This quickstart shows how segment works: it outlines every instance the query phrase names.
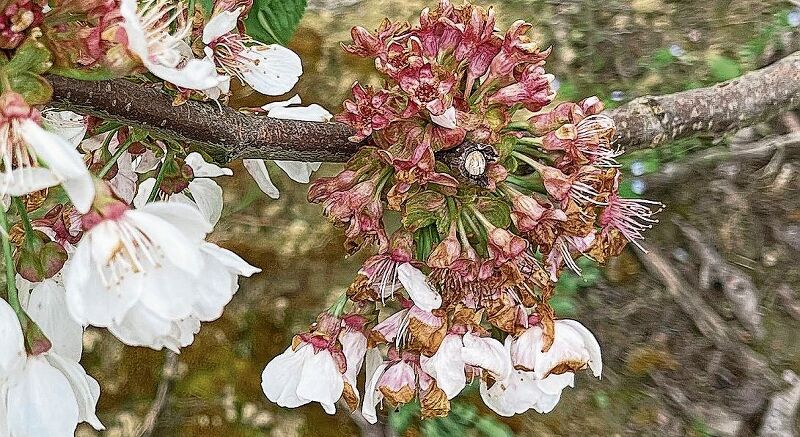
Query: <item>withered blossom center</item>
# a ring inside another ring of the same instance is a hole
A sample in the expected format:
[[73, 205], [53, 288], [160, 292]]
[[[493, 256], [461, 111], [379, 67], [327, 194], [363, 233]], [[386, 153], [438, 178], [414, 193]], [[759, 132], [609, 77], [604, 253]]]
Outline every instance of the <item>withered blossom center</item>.
[[425, 102], [429, 102], [434, 100], [437, 96], [437, 91], [433, 85], [428, 83], [421, 83], [416, 93], [416, 94], [420, 101]]

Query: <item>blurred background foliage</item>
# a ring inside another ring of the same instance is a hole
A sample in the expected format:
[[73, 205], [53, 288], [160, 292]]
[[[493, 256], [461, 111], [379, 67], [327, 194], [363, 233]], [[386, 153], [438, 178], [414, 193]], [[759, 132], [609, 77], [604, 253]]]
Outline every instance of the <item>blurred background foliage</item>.
[[[345, 260], [341, 233], [323, 220], [320, 207], [306, 203], [306, 186], [293, 183], [277, 170], [272, 173], [283, 193], [278, 201], [266, 198], [235, 162], [236, 176], [224, 181], [226, 208], [212, 239], [263, 269], [262, 273], [244, 281], [220, 320], [204, 325], [194, 344], [167, 366], [162, 352], [126, 347], [101, 330], [88, 330], [83, 364], [104, 388], [98, 409], [110, 436], [136, 435], [158, 395], [157, 386], [168, 387], [153, 435], [184, 436], [336, 436], [360, 433], [345, 411], [329, 417], [316, 404], [288, 411], [266, 401], [260, 387], [260, 374], [267, 361], [284, 350], [294, 334], [301, 331], [350, 283], [366, 253]], [[574, 100], [596, 94], [611, 108], [642, 95], [672, 93], [730, 79], [800, 49], [800, 5], [782, 0], [497, 0], [473, 2], [496, 8], [501, 29], [522, 18], [533, 23], [536, 40], [554, 49], [546, 67], [558, 78], [560, 100]], [[545, 416], [532, 413], [508, 419], [496, 417], [484, 407], [474, 386], [455, 404], [450, 418], [419, 421], [419, 406], [409, 405], [389, 416], [389, 426], [400, 435], [449, 436], [562, 435], [708, 435], [715, 428], [699, 415], [691, 417], [673, 407], [664, 389], [646, 376], [653, 368], [694, 376], [710, 366], [708, 342], [699, 336], [656, 281], [647, 276], [630, 250], [603, 270], [582, 261], [584, 276], [563, 275], [553, 304], [560, 316], [578, 318], [594, 331], [604, 349], [604, 377], [599, 382], [581, 374], [575, 389], [566, 390], [555, 412]], [[788, 191], [765, 197], [749, 190], [744, 197], [744, 212], [709, 187], [718, 174], [657, 192], [647, 192], [646, 175], [693, 152], [730, 139], [688, 139], [661, 148], [631, 153], [623, 161], [629, 173], [624, 190], [628, 195], [646, 194], [668, 204], [668, 214], [679, 213], [700, 227], [727, 257], [746, 267], [765, 294], [767, 338], [755, 346], [776, 370], [787, 368], [800, 372], [800, 325], [775, 307], [774, 285], [785, 280], [797, 291], [798, 273], [784, 267], [795, 261], [792, 250], [766, 236], [758, 224], [766, 214], [791, 225], [800, 221], [795, 180]], [[295, 91], [308, 103], [317, 102], [336, 113], [354, 80], [374, 84], [378, 79], [370, 62], [343, 54], [338, 44], [349, 39], [350, 26], [376, 27], [383, 17], [413, 20], [424, 6], [435, 6], [434, 0], [308, 0], [308, 8], [289, 44], [303, 59], [305, 73]], [[649, 237], [682, 264], [681, 270], [692, 272], [691, 256], [683, 248], [674, 226], [666, 219]], [[729, 407], [718, 384], [737, 385], [735, 371], [726, 381], [704, 380], [691, 392], [707, 404]], [[239, 89], [231, 102], [235, 106], [256, 106], [266, 101]], [[746, 133], [754, 138], [767, 133], [775, 126], [760, 126]], [[327, 163], [319, 174], [334, 174], [340, 166]], [[81, 427], [79, 435], [93, 435], [93, 431]]]

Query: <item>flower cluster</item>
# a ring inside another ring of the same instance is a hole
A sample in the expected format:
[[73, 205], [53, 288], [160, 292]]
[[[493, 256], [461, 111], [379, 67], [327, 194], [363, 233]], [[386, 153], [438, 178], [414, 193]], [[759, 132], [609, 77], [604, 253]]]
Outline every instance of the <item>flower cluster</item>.
[[[164, 89], [176, 96], [176, 105], [186, 98], [225, 100], [232, 76], [264, 95], [280, 95], [292, 89], [303, 71], [298, 56], [284, 47], [260, 43], [239, 32], [240, 23], [252, 3], [219, 1], [202, 28], [193, 24], [194, 11], [187, 11], [184, 3], [166, 0], [67, 0], [48, 6], [37, 0], [15, 0], [5, 5], [0, 18], [0, 47], [5, 48], [0, 107], [0, 228], [7, 288], [0, 297], [0, 436], [30, 437], [72, 435], [80, 421], [103, 430], [95, 411], [101, 387], [80, 365], [83, 329], [88, 326], [105, 328], [124, 344], [176, 351], [191, 344], [202, 323], [216, 320], [238, 289], [240, 276], [250, 276], [260, 271], [234, 253], [206, 240], [223, 213], [223, 190], [214, 178], [232, 175], [232, 171], [207, 161], [205, 156], [178, 140], [115, 122], [45, 107], [53, 92], [43, 74], [50, 72], [89, 80], [145, 72], [169, 83]], [[272, 103], [254, 111], [271, 117], [323, 122], [333, 117], [319, 105], [301, 106], [299, 96], [286, 101]], [[267, 196], [278, 197], [263, 160], [245, 160], [244, 165]], [[296, 181], [306, 182], [320, 164], [277, 161], [277, 165]], [[337, 331], [334, 336], [349, 345], [350, 337]]]
[[[353, 140], [366, 143], [337, 176], [315, 180], [310, 189], [309, 200], [323, 204], [326, 217], [345, 229], [347, 251], [373, 246], [378, 252], [367, 260], [341, 302], [324, 313], [308, 333], [299, 335], [288, 350], [265, 367], [263, 386], [269, 399], [288, 407], [319, 401], [329, 413], [340, 397], [362, 412], [369, 421], [377, 420], [376, 406], [382, 403], [395, 407], [419, 399], [423, 417], [447, 415], [450, 401], [470, 382], [478, 378], [483, 401], [500, 415], [508, 416], [532, 409], [545, 414], [555, 407], [565, 386], [573, 386], [575, 371], [587, 369], [600, 378], [602, 367], [600, 347], [591, 332], [577, 321], [557, 319], [548, 302], [564, 269], [581, 274], [576, 259], [583, 256], [601, 263], [619, 254], [629, 240], [637, 245], [644, 231], [652, 226], [659, 203], [620, 197], [617, 157], [623, 152], [613, 145], [615, 126], [596, 97], [554, 105], [553, 77], [543, 69], [550, 50], [540, 50], [527, 35], [532, 25], [518, 20], [504, 34], [496, 30], [494, 11], [465, 3], [459, 7], [442, 0], [437, 8], [422, 11], [418, 25], [385, 20], [374, 33], [358, 26], [352, 30], [353, 43], [342, 47], [351, 54], [371, 59], [385, 80], [379, 89], [356, 83], [337, 120], [354, 128]], [[361, 397], [351, 382], [365, 361], [365, 384]], [[357, 334], [359, 347], [346, 347], [341, 332]], [[387, 225], [392, 215], [403, 224], [393, 232]], [[322, 370], [306, 375], [305, 369], [312, 366]]]

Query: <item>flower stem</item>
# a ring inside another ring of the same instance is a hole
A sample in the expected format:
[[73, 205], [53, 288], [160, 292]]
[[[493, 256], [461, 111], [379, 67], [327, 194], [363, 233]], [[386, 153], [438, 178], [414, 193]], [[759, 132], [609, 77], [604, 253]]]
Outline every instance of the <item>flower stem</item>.
[[172, 159], [173, 155], [172, 152], [167, 152], [164, 161], [160, 166], [153, 188], [148, 196], [147, 203], [153, 202], [155, 199], [159, 190], [160, 185], [162, 182], [165, 176], [167, 165]]
[[12, 251], [12, 244], [9, 235], [9, 225], [6, 211], [0, 206], [0, 225], [2, 237], [3, 251], [6, 276], [7, 298], [9, 304], [14, 310], [19, 318], [22, 313], [22, 309], [20, 304], [16, 287], [16, 274]]
[[518, 122], [513, 122], [507, 125], [505, 129], [506, 130], [514, 130], [525, 131], [529, 130], [530, 126], [530, 124], [526, 121], [516, 121]]
[[32, 246], [33, 242], [34, 231], [29, 217], [27, 213], [27, 210], [24, 204], [19, 197], [13, 197], [13, 201], [12, 201], [20, 216], [25, 234], [25, 242], [26, 246], [30, 248]]
[[528, 164], [532, 167], [538, 171], [543, 165], [532, 158], [518, 151], [514, 151], [513, 153], [512, 151], [512, 156]]
[[507, 182], [530, 191], [539, 192], [544, 192], [544, 187], [539, 178], [537, 181], [531, 181], [515, 175], [509, 175], [506, 180]]
[[342, 293], [334, 304], [329, 310], [329, 311], [333, 316], [338, 317], [341, 315], [348, 300], [346, 293]]
[[[98, 173], [98, 178], [103, 178], [111, 169], [116, 163], [121, 156], [126, 152], [133, 142], [132, 136], [129, 136], [123, 144], [119, 146], [107, 163], [103, 167]], [[108, 147], [112, 138], [117, 133], [115, 132], [113, 133], [109, 133], [103, 144], [102, 148]]]

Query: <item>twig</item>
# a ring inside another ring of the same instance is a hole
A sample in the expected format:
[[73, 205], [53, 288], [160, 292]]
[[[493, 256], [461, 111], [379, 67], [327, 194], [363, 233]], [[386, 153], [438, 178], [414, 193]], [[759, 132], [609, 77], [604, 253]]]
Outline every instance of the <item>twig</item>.
[[[362, 437], [395, 437], [395, 433], [387, 423], [383, 423], [380, 417], [378, 422], [374, 424], [368, 422], [359, 410], [356, 410], [351, 412], [350, 416], [353, 421], [360, 430]], [[344, 400], [338, 400], [337, 405], [344, 411], [350, 411], [350, 408]]]
[[150, 407], [137, 434], [140, 437], [150, 437], [154, 432], [159, 416], [167, 404], [168, 394], [172, 381], [176, 378], [178, 361], [177, 354], [168, 350], [165, 354], [165, 360], [162, 369], [161, 379], [158, 385], [155, 398]]
[[738, 357], [738, 362], [747, 373], [756, 377], [765, 379], [771, 384], [775, 384], [779, 377], [768, 366], [762, 356], [743, 344], [733, 339], [732, 331], [723, 320], [693, 289], [667, 260], [658, 249], [650, 245], [645, 245], [646, 253], [636, 251], [637, 256], [647, 270], [665, 286], [667, 291], [684, 312], [688, 315], [702, 335], [710, 339], [717, 348], [732, 354]]
[[710, 289], [713, 282], [718, 282], [722, 286], [723, 294], [732, 302], [732, 310], [741, 323], [748, 329], [757, 340], [763, 338], [764, 332], [761, 314], [759, 310], [759, 293], [750, 277], [724, 260], [714, 248], [704, 240], [700, 231], [681, 219], [674, 217], [673, 221], [687, 239], [690, 245], [700, 260], [700, 273], [699, 284], [702, 289], [706, 290]]
[[777, 287], [776, 293], [787, 313], [796, 320], [800, 320], [800, 303], [792, 287], [784, 283]]
[[693, 289], [669, 263], [659, 250], [653, 247], [646, 247], [648, 253], [636, 252], [641, 262], [650, 273], [663, 283], [667, 291], [686, 314], [690, 317], [702, 335], [710, 339], [718, 349], [729, 350], [733, 343], [728, 334], [729, 330], [724, 321], [698, 294], [694, 293]]
[[657, 371], [650, 371], [649, 374], [658, 387], [666, 394], [671, 404], [691, 420], [698, 420], [715, 432], [714, 435], [729, 436], [734, 436], [739, 435], [744, 425], [744, 421], [742, 417], [726, 410], [719, 406], [693, 402], [690, 400], [682, 389], [673, 383], [670, 383], [666, 377]]
[[[50, 75], [48, 79], [54, 88], [53, 105], [149, 129], [196, 144], [221, 163], [240, 158], [255, 158], [337, 162], [347, 160], [359, 147], [349, 140], [353, 130], [339, 123], [320, 123], [277, 119], [241, 113], [229, 108], [219, 108], [214, 104], [191, 101], [179, 106], [173, 106], [170, 97], [157, 88], [122, 80], [89, 82]], [[689, 137], [701, 133], [717, 134], [758, 122], [800, 105], [800, 51], [772, 65], [718, 85], [669, 95], [639, 98], [610, 113], [618, 125], [619, 145], [629, 148], [653, 147], [673, 139]]]
[[764, 416], [759, 432], [759, 437], [791, 437], [795, 436], [795, 425], [798, 407], [800, 404], [800, 377], [790, 370], [786, 370], [783, 375], [784, 380], [791, 385], [789, 388], [783, 391], [776, 393], [770, 401], [767, 411]]
[[619, 143], [629, 148], [653, 147], [680, 138], [685, 138], [701, 133], [716, 134], [723, 133], [764, 120], [800, 105], [800, 52], [796, 52], [772, 65], [752, 72], [727, 82], [708, 87], [662, 96], [647, 96], [636, 99], [612, 112], [612, 116], [618, 124]]
[[648, 175], [643, 178], [649, 190], [656, 190], [665, 189], [707, 172], [711, 168], [721, 163], [730, 161], [764, 163], [768, 162], [778, 150], [784, 150], [784, 158], [800, 154], [800, 132], [762, 139], [736, 150], [725, 148], [715, 148], [695, 153], [687, 158], [678, 162], [673, 162], [666, 165], [659, 171]]

